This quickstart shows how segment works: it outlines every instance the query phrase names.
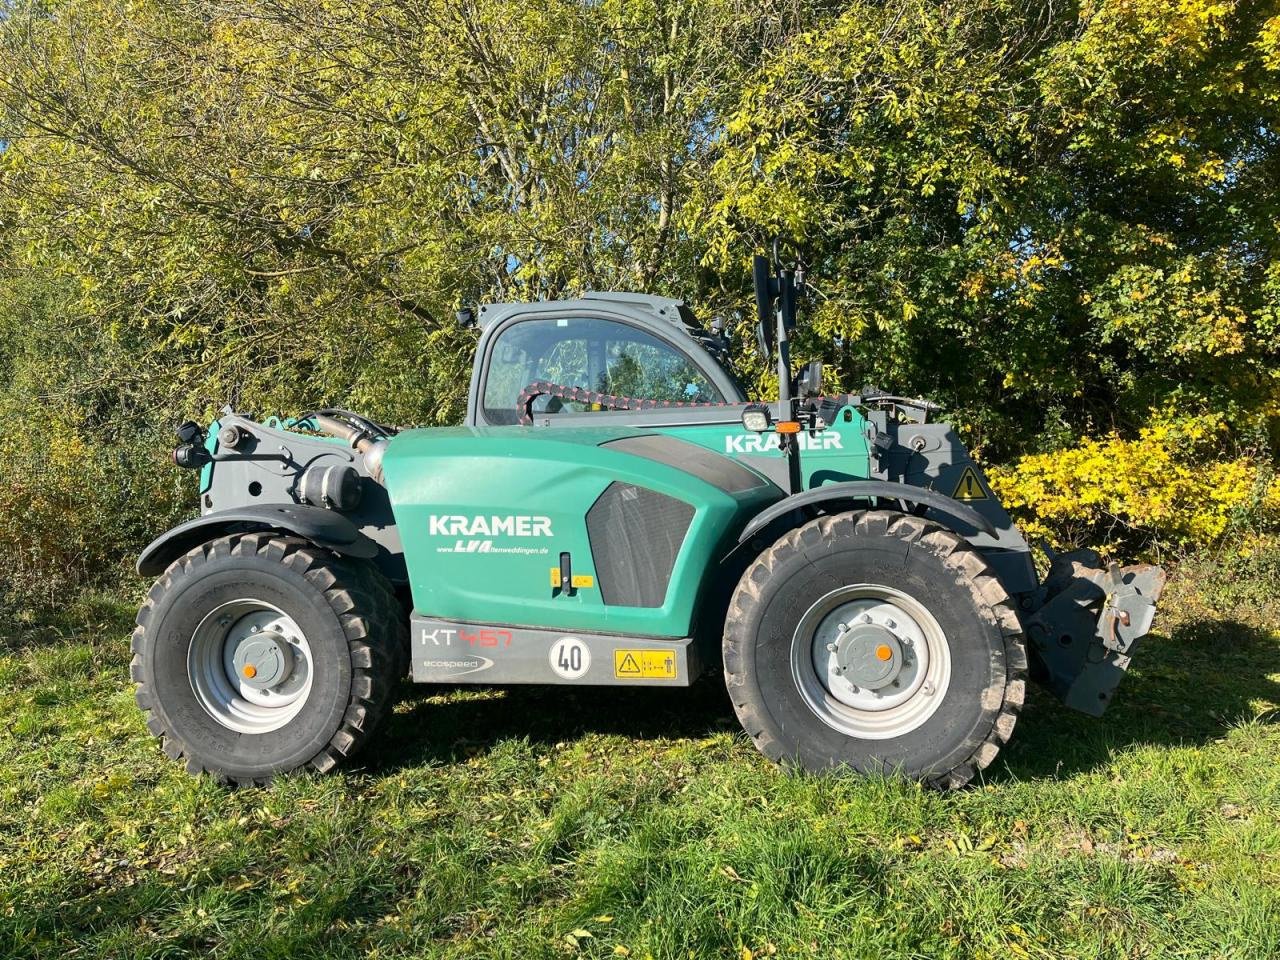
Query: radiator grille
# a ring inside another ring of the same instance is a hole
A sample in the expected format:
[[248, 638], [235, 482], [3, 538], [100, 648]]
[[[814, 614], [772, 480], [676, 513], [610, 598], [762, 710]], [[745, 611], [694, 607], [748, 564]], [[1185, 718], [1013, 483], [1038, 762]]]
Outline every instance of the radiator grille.
[[694, 507], [673, 497], [630, 484], [613, 482], [599, 497], [586, 516], [587, 531], [602, 600], [607, 606], [658, 607], [663, 604], [675, 562], [693, 517]]

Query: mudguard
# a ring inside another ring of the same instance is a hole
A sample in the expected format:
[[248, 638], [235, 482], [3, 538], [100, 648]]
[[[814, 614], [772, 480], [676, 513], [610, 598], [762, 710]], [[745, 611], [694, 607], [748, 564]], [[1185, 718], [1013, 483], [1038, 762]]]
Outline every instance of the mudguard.
[[971, 507], [935, 491], [903, 483], [879, 480], [855, 480], [827, 484], [790, 496], [770, 506], [758, 514], [748, 523], [739, 536], [739, 543], [745, 542], [775, 521], [796, 509], [836, 500], [879, 498], [901, 500], [932, 508], [958, 519], [977, 530], [995, 536], [997, 531], [990, 521]]
[[294, 534], [341, 555], [370, 559], [378, 554], [378, 545], [345, 517], [324, 508], [305, 505], [276, 505], [248, 506], [209, 513], [175, 527], [154, 541], [142, 552], [137, 562], [137, 571], [144, 576], [158, 576], [176, 559], [200, 544], [229, 532], [257, 529], [275, 530]]

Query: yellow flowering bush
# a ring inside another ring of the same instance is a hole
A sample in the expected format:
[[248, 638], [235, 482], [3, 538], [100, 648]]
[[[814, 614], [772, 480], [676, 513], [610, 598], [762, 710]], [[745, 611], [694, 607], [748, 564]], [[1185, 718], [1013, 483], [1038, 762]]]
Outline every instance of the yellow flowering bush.
[[990, 484], [1030, 537], [1065, 547], [1087, 545], [1104, 550], [1123, 542], [1185, 549], [1216, 544], [1236, 525], [1250, 520], [1273, 525], [1280, 517], [1280, 485], [1267, 466], [1247, 457], [1214, 459], [1212, 453], [1225, 438], [1225, 427], [1211, 419], [1155, 423], [1131, 440], [1114, 435], [1084, 439], [1071, 449], [1025, 456], [1013, 464], [990, 471]]

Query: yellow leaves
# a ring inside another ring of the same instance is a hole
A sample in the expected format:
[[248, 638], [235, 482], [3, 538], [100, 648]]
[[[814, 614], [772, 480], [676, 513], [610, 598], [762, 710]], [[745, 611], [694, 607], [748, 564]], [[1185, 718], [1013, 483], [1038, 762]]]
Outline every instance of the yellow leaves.
[[1082, 8], [1082, 18], [1088, 21], [1087, 40], [1114, 54], [1120, 44], [1150, 44], [1155, 55], [1169, 57], [1202, 52], [1208, 49], [1222, 29], [1222, 21], [1231, 14], [1236, 5], [1232, 0], [1121, 0], [1090, 5], [1087, 11]]
[[575, 951], [580, 949], [584, 940], [594, 939], [594, 935], [589, 931], [583, 928], [576, 928], [564, 936], [564, 942]]
[[1156, 423], [1142, 430], [1135, 441], [1114, 436], [1083, 440], [1071, 449], [1024, 457], [1014, 465], [989, 472], [991, 487], [1007, 506], [1028, 518], [1027, 532], [1062, 543], [1080, 543], [1101, 536], [1111, 540], [1125, 532], [1183, 546], [1209, 545], [1220, 539], [1238, 516], [1249, 511], [1280, 518], [1280, 485], [1249, 458], [1215, 459], [1215, 440], [1222, 429], [1220, 423], [1192, 418], [1178, 423]]
[[121, 791], [134, 782], [131, 776], [121, 772], [116, 772], [109, 775], [106, 779], [96, 782], [91, 789], [92, 796], [96, 800], [103, 800]]
[[977, 853], [986, 853], [994, 849], [999, 839], [996, 835], [992, 834], [977, 840], [965, 833], [961, 833], [955, 836], [949, 836], [944, 839], [944, 847], [954, 856], [964, 856]]
[[917, 851], [923, 849], [924, 845], [924, 840], [920, 835], [916, 834], [901, 835], [897, 838], [894, 845], [899, 849], [905, 851]]
[[1259, 34], [1256, 44], [1263, 56], [1263, 63], [1266, 69], [1273, 71], [1280, 71], [1280, 13], [1266, 21]]
[[[1250, 344], [1250, 317], [1215, 271], [1231, 269], [1227, 263], [1186, 256], [1160, 265], [1158, 261], [1128, 265], [1112, 273], [1089, 310], [1101, 323], [1105, 340], [1118, 340], [1156, 360], [1177, 359], [1194, 363], [1203, 356], [1235, 356], [1244, 353]], [[1146, 254], [1143, 238], [1135, 241], [1139, 252]]]
[[[576, 927], [563, 936], [563, 941], [572, 951], [577, 952], [587, 944], [584, 942], [596, 939], [596, 935], [590, 930], [585, 927]], [[594, 923], [605, 925], [611, 923], [614, 919], [612, 915], [599, 915], [592, 918]], [[630, 949], [620, 944], [614, 947], [612, 953], [617, 956], [630, 956]]]

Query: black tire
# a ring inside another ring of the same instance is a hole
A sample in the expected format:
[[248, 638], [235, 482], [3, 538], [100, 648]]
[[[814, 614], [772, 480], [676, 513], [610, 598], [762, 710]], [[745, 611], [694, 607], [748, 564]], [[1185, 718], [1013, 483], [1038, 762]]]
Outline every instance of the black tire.
[[[223, 537], [197, 547], [174, 562], [154, 584], [138, 614], [132, 645], [131, 675], [137, 686], [136, 701], [146, 714], [149, 732], [162, 740], [164, 752], [173, 760], [183, 759], [191, 774], [209, 773], [224, 783], [262, 786], [277, 776], [308, 768], [325, 773], [352, 756], [367, 742], [393, 703], [396, 682], [406, 669], [407, 629], [390, 585], [368, 561], [341, 558], [296, 537], [266, 533], [247, 533]], [[270, 604], [291, 617], [305, 636], [311, 654], [311, 688], [299, 712], [278, 729], [264, 733], [235, 731], [221, 723], [200, 703], [188, 671], [188, 654], [197, 625], [222, 604], [249, 596]]]
[[[726, 683], [739, 720], [760, 751], [772, 760], [819, 772], [844, 767], [856, 772], [899, 775], [944, 788], [960, 788], [991, 763], [1011, 735], [1024, 698], [1027, 661], [1020, 623], [1007, 593], [981, 555], [956, 533], [918, 517], [881, 510], [822, 517], [786, 534], [747, 568], [730, 603], [723, 646]], [[909, 595], [925, 608], [943, 630], [950, 657], [950, 680], [942, 700], [919, 726], [891, 739], [862, 739], [830, 726], [806, 702], [792, 671], [792, 638], [804, 614], [834, 590], [856, 584], [882, 585]]]

